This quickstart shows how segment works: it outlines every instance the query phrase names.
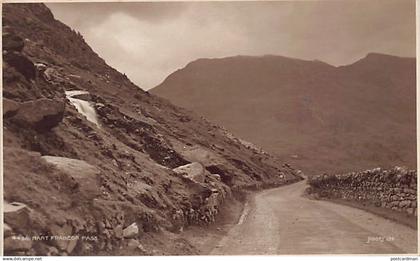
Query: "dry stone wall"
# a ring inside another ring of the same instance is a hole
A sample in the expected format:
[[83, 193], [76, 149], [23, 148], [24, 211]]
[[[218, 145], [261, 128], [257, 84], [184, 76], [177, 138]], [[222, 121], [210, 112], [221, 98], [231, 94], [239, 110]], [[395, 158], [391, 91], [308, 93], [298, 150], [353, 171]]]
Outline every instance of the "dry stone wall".
[[379, 168], [358, 172], [354, 172], [338, 175], [327, 175], [327, 174], [315, 176], [307, 180], [310, 186], [307, 190], [307, 193], [312, 195], [316, 198], [335, 198], [372, 203], [378, 207], [388, 208], [396, 211], [405, 212], [409, 214], [417, 216], [417, 174], [416, 170], [410, 170], [400, 167], [395, 167], [391, 169], [383, 169]]

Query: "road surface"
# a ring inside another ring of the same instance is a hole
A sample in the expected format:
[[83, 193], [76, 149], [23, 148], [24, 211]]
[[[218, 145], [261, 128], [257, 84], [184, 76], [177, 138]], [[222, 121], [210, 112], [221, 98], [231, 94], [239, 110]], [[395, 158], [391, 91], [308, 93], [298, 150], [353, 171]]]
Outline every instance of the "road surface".
[[325, 201], [313, 200], [301, 196], [306, 185], [306, 180], [298, 183], [257, 193], [250, 202], [246, 204], [243, 212], [239, 220], [211, 251], [210, 255], [250, 255], [303, 254], [374, 254], [397, 253], [417, 253], [417, 231], [413, 229], [358, 209]]

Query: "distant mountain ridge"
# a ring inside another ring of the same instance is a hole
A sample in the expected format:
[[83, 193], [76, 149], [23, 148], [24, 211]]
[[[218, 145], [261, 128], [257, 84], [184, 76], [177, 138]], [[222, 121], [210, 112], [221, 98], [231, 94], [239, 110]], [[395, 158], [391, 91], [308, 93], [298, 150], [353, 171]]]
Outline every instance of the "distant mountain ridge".
[[331, 172], [339, 172], [381, 166], [403, 165], [414, 167], [416, 163], [416, 75], [416, 58], [408, 58], [370, 52], [363, 58], [351, 64], [337, 67], [320, 61], [308, 61], [280, 56], [269, 55], [257, 57], [241, 56], [211, 59], [199, 59], [168, 76], [162, 83], [150, 91], [178, 105], [197, 112], [224, 126], [235, 134], [287, 159], [291, 158], [308, 173]]

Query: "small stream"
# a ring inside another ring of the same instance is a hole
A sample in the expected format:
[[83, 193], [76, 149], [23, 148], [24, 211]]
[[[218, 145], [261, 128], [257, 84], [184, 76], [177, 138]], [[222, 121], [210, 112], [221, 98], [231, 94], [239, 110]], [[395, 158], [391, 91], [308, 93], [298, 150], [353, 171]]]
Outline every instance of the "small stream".
[[66, 91], [65, 93], [67, 98], [70, 102], [72, 104], [75, 106], [78, 112], [87, 118], [87, 120], [95, 124], [99, 127], [100, 127], [98, 120], [97, 114], [95, 108], [92, 106], [91, 102], [80, 99], [73, 97], [80, 95], [89, 94], [89, 92], [80, 90], [76, 90], [72, 91]]

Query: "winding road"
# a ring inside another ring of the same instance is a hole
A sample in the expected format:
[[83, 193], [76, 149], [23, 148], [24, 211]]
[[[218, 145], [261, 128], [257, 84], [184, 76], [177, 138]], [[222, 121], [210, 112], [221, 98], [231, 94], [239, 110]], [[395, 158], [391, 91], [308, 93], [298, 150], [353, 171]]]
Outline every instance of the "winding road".
[[307, 183], [303, 181], [294, 184], [257, 193], [245, 206], [243, 213], [239, 220], [211, 251], [210, 255], [257, 255], [298, 254], [360, 254], [417, 253], [417, 231], [408, 227], [380, 217], [362, 210], [326, 201], [312, 200], [301, 196]]

